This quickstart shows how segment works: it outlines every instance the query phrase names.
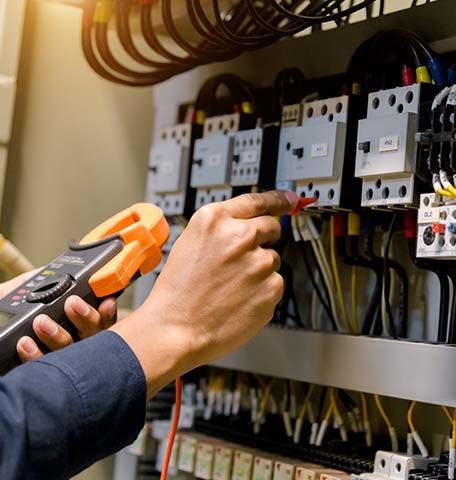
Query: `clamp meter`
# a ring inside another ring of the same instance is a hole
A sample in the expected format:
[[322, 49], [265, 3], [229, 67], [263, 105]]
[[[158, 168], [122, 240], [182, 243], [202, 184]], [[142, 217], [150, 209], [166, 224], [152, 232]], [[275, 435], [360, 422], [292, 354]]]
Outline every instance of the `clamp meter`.
[[70, 242], [69, 249], [0, 301], [0, 375], [21, 363], [15, 349], [17, 342], [24, 335], [30, 336], [41, 345], [33, 331], [32, 324], [35, 317], [40, 314], [47, 314], [69, 332], [76, 341], [78, 339], [76, 329], [66, 317], [64, 311], [64, 304], [69, 295], [77, 295], [96, 308], [106, 296], [118, 296], [132, 281], [156, 267], [162, 261], [161, 248], [169, 237], [169, 227], [161, 209], [152, 204], [138, 203], [112, 217], [94, 229], [78, 242]]

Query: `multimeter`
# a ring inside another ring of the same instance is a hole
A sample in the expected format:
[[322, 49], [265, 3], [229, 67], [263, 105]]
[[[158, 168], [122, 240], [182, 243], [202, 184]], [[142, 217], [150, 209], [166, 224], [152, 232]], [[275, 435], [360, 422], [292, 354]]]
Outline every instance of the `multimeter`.
[[96, 308], [107, 296], [118, 296], [135, 279], [155, 268], [162, 261], [161, 248], [169, 237], [169, 227], [161, 209], [152, 204], [138, 203], [112, 217], [94, 229], [78, 242], [70, 242], [69, 249], [54, 260], [0, 301], [0, 375], [5, 373], [20, 363], [16, 350], [17, 341], [24, 335], [30, 336], [40, 345], [42, 344], [33, 332], [32, 324], [35, 317], [40, 314], [47, 314], [69, 332], [76, 341], [78, 339], [76, 329], [64, 314], [64, 304], [69, 295], [77, 295]]

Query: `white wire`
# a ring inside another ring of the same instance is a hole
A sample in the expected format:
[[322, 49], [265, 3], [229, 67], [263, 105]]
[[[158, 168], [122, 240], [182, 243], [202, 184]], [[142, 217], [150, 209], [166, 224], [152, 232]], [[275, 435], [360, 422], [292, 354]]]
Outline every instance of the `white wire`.
[[[311, 236], [310, 243], [314, 252], [317, 261], [328, 289], [331, 310], [336, 324], [337, 330], [343, 332], [344, 330], [343, 326], [341, 325], [338, 313], [335, 291], [335, 286], [331, 271], [320, 239], [319, 236], [318, 231], [309, 216], [300, 215], [298, 222], [299, 228], [304, 239], [304, 235], [303, 231], [307, 230]], [[301, 231], [302, 228], [306, 230]]]
[[447, 98], [452, 88], [448, 87], [444, 87], [434, 98], [431, 109], [434, 110], [440, 105], [441, 105], [444, 99]]
[[456, 105], [456, 85], [453, 85], [450, 90], [447, 101], [446, 105], [451, 106], [452, 106]]

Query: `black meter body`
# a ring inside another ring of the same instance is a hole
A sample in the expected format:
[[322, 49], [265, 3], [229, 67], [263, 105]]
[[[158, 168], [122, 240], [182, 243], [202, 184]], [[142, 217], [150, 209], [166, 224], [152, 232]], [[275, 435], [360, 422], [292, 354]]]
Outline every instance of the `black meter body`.
[[5, 373], [20, 363], [16, 350], [16, 345], [19, 339], [25, 335], [31, 336], [40, 345], [42, 344], [33, 332], [32, 325], [34, 318], [40, 314], [46, 314], [71, 333], [72, 337], [77, 341], [77, 331], [64, 314], [64, 303], [69, 296], [76, 295], [80, 297], [92, 306], [97, 307], [103, 299], [96, 297], [89, 284], [89, 280], [93, 274], [114, 257], [123, 249], [124, 244], [119, 236], [104, 242], [98, 242], [94, 245], [72, 246], [64, 253], [40, 270], [22, 285], [9, 294], [0, 301], [0, 375]]
[[92, 230], [79, 242], [70, 244], [69, 249], [54, 260], [0, 301], [0, 375], [5, 373], [20, 363], [16, 350], [17, 341], [23, 336], [28, 335], [41, 344], [33, 331], [33, 320], [40, 314], [46, 314], [71, 333], [74, 339], [78, 339], [76, 330], [64, 313], [64, 303], [70, 295], [77, 295], [94, 307], [98, 307], [102, 300], [109, 296], [118, 296], [132, 281], [156, 267], [162, 261], [161, 248], [169, 237], [169, 227], [161, 209], [152, 204], [138, 203], [118, 213]]

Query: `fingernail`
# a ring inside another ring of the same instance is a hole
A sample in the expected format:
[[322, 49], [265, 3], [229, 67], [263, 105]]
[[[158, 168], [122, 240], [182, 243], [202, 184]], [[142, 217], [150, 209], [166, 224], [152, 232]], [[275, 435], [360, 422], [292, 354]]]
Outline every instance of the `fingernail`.
[[299, 196], [293, 191], [286, 191], [284, 193], [290, 204], [293, 207], [297, 205], [299, 198]]
[[37, 346], [34, 341], [27, 337], [26, 337], [21, 340], [20, 345], [23, 350], [28, 354], [34, 354], [37, 350]]
[[116, 318], [117, 312], [117, 305], [116, 301], [113, 300], [109, 308], [109, 312], [110, 318], [114, 320]]
[[44, 333], [47, 335], [52, 336], [56, 334], [58, 330], [58, 325], [46, 316], [44, 315], [39, 315], [36, 320], [38, 328]]
[[89, 314], [90, 310], [89, 306], [81, 299], [78, 297], [72, 297], [71, 304], [76, 313], [77, 313], [82, 316], [86, 316]]

